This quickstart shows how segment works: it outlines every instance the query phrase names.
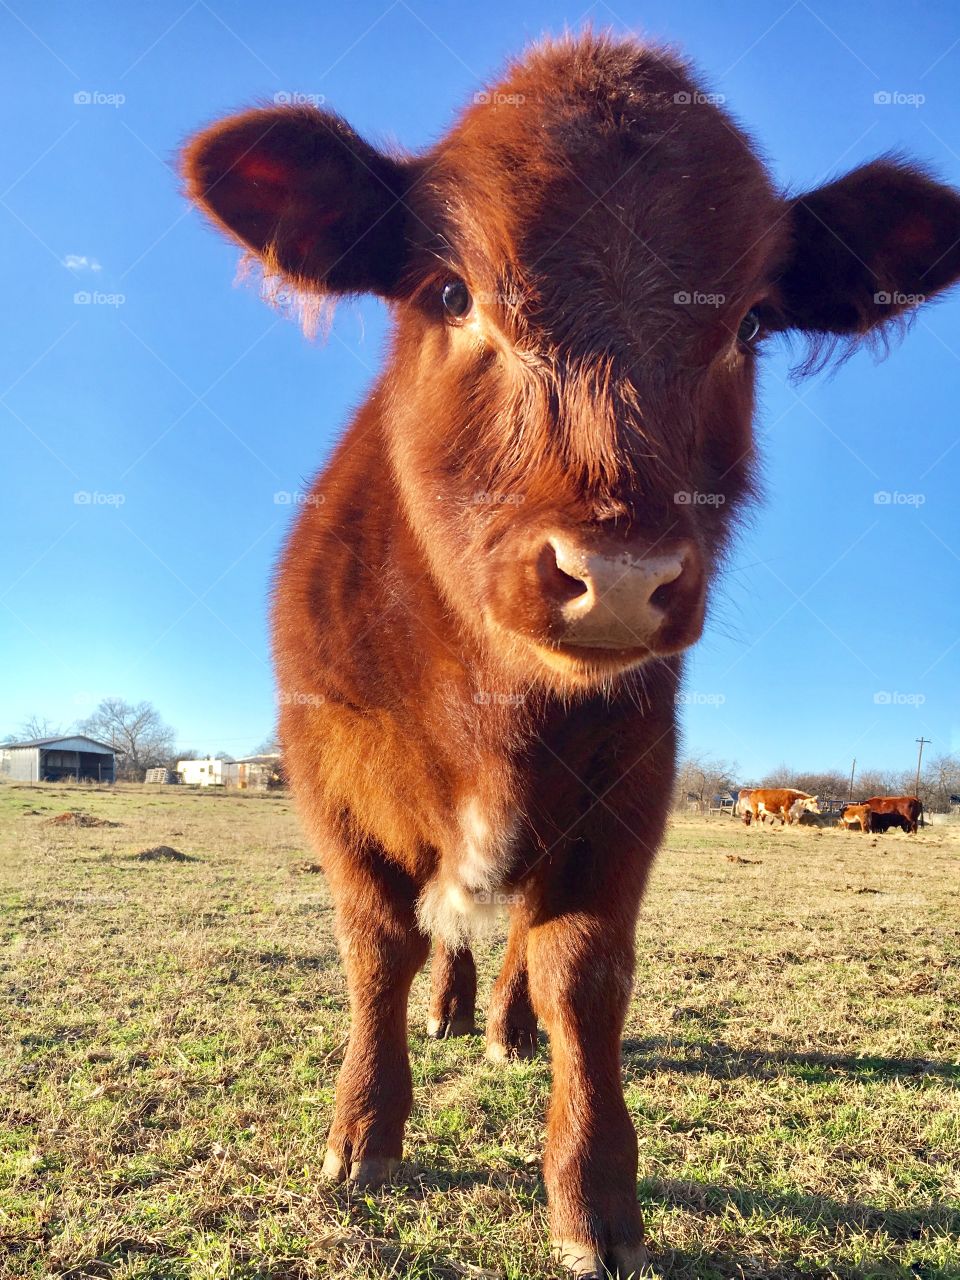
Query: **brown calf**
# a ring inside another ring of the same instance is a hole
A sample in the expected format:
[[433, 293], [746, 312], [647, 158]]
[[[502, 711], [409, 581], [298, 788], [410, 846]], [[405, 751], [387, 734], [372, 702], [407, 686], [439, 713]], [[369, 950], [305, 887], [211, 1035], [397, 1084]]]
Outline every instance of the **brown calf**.
[[289, 778], [330, 880], [350, 994], [353, 1027], [339, 1081], [325, 1169], [333, 1177], [376, 1183], [399, 1161], [411, 1097], [406, 1005], [412, 979], [439, 938], [430, 1029], [449, 1035], [472, 1025], [475, 975], [466, 944], [472, 929], [503, 900], [512, 916], [506, 958], [487, 1019], [493, 1058], [532, 1052], [539, 1018], [551, 1038], [554, 1080], [544, 1164], [555, 1253], [581, 1277], [599, 1275], [604, 1263], [629, 1275], [646, 1257], [636, 1195], [637, 1145], [620, 1082], [620, 1036], [631, 992], [637, 910], [665, 824], [673, 780], [681, 652], [701, 635], [709, 587], [753, 482], [752, 412], [758, 347], [767, 335], [792, 328], [816, 341], [862, 337], [960, 275], [960, 198], [907, 162], [881, 159], [802, 196], [782, 196], [747, 138], [671, 52], [588, 34], [534, 47], [430, 149], [413, 156], [376, 149], [333, 113], [302, 106], [252, 110], [214, 125], [188, 146], [184, 168], [190, 196], [283, 286], [320, 299], [372, 291], [391, 304], [394, 331], [384, 370], [316, 484], [285, 549], [274, 599], [274, 640]]
[[838, 825], [848, 829], [859, 827], [860, 831], [865, 833], [870, 830], [871, 810], [868, 804], [851, 804], [844, 807], [838, 820]]

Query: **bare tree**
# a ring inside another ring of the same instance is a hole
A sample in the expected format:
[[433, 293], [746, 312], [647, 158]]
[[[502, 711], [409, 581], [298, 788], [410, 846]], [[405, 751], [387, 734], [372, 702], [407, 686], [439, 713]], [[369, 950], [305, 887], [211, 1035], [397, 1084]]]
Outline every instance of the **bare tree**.
[[[960, 795], [960, 756], [944, 754], [926, 763], [920, 778], [919, 797], [928, 812], [948, 812], [952, 796]], [[836, 771], [803, 771], [781, 764], [767, 774], [759, 784], [768, 787], [793, 787], [821, 797], [846, 798], [849, 787], [849, 777]], [[916, 789], [916, 771], [910, 768], [903, 770], [872, 768], [858, 772], [855, 778], [853, 800], [877, 795], [913, 795]]]
[[8, 742], [19, 741], [28, 741], [59, 736], [63, 733], [62, 726], [44, 717], [33, 715], [22, 721], [15, 733], [8, 734], [4, 740]]
[[[854, 790], [856, 799], [861, 800], [872, 796], [883, 795], [903, 794], [902, 781], [902, 775], [888, 769], [869, 769], [858, 773], [855, 779]], [[911, 795], [913, 790], [913, 779], [911, 778], [907, 790]]]
[[[949, 754], [942, 754], [928, 762], [923, 768], [919, 792], [925, 808], [931, 812], [949, 812], [951, 804], [951, 797], [960, 795], [960, 756]], [[912, 775], [908, 791], [912, 794], [916, 775]]]
[[788, 787], [823, 798], [846, 799], [849, 788], [849, 777], [835, 771], [804, 771], [791, 769], [784, 765], [780, 765], [763, 779], [760, 785], [766, 787]]
[[736, 762], [715, 759], [707, 754], [684, 756], [679, 763], [675, 788], [675, 807], [684, 807], [693, 796], [700, 811], [705, 813], [714, 795], [736, 790], [738, 770]]
[[92, 715], [78, 725], [78, 730], [111, 746], [116, 752], [118, 777], [140, 781], [145, 770], [163, 765], [172, 755], [175, 744], [175, 731], [164, 722], [151, 703], [143, 701], [135, 705], [118, 698], [104, 698]]

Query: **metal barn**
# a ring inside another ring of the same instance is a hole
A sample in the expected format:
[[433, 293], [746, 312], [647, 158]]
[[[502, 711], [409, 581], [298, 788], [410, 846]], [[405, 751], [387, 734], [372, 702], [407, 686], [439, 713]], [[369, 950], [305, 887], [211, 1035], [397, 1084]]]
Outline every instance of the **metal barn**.
[[84, 735], [68, 735], [0, 745], [0, 779], [29, 782], [69, 780], [107, 782], [115, 782], [115, 754], [113, 748]]

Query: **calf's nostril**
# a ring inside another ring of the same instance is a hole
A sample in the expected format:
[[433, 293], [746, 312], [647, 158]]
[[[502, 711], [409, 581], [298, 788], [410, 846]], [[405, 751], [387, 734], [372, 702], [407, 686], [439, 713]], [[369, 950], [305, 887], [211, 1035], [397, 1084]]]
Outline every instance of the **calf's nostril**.
[[589, 589], [588, 584], [581, 579], [568, 574], [556, 566], [556, 582], [567, 599], [575, 599], [587, 593]]
[[[576, 567], [564, 554], [562, 549], [549, 540], [542, 548], [538, 561], [538, 571], [543, 591], [553, 600], [563, 605], [578, 599], [589, 592], [589, 583], [575, 572], [569, 572]], [[566, 563], [567, 567], [563, 567], [561, 562]]]
[[552, 547], [547, 547], [541, 557], [540, 576], [543, 588], [550, 597], [561, 604], [565, 604], [586, 594], [589, 589], [588, 585], [583, 579], [568, 573], [557, 564], [556, 558]]
[[654, 608], [664, 612], [677, 603], [678, 597], [683, 594], [685, 579], [685, 571], [687, 566], [685, 558], [681, 557], [672, 565], [663, 568], [659, 575], [659, 581], [648, 597], [649, 604]]

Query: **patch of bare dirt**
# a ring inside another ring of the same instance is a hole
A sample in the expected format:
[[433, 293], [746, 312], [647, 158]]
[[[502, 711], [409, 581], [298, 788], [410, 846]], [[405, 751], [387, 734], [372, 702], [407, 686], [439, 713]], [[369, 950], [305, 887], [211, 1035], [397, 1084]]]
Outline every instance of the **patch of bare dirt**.
[[51, 825], [59, 827], [65, 827], [69, 826], [87, 828], [99, 827], [104, 828], [116, 828], [121, 826], [122, 824], [79, 811], [65, 811], [46, 820], [45, 825]]
[[291, 875], [318, 874], [322, 874], [323, 870], [321, 864], [307, 860], [291, 864], [289, 870]]

